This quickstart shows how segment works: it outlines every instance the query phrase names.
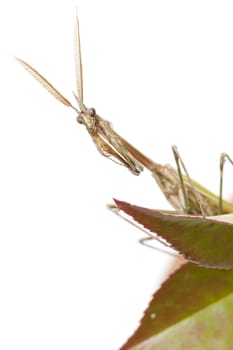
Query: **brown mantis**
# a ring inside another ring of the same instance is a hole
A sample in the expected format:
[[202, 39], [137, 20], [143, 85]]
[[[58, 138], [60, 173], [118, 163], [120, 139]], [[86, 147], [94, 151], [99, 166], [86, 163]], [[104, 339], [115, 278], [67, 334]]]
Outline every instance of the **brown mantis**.
[[87, 108], [83, 102], [83, 76], [80, 37], [78, 16], [76, 16], [75, 31], [75, 57], [76, 61], [75, 63], [76, 81], [77, 93], [73, 93], [78, 105], [79, 109], [77, 108], [68, 100], [44, 77], [36, 70], [22, 59], [15, 57], [15, 58], [38, 82], [61, 103], [68, 107], [72, 108], [77, 113], [77, 117], [76, 119], [78, 123], [85, 125], [87, 130], [95, 144], [98, 150], [103, 156], [108, 157], [113, 160], [129, 169], [134, 175], [139, 175], [143, 169], [142, 165], [131, 153], [124, 145], [124, 139], [114, 131], [109, 121], [103, 119], [97, 114], [94, 108]]
[[[76, 15], [75, 30], [75, 56], [76, 90], [74, 96], [78, 105], [78, 109], [68, 100], [44, 77], [36, 70], [22, 59], [15, 57], [18, 62], [51, 94], [60, 102], [64, 105], [73, 109], [77, 115], [77, 122], [84, 125], [101, 155], [108, 157], [112, 160], [126, 167], [129, 171], [135, 175], [139, 175], [142, 171], [144, 166], [149, 170], [167, 199], [174, 208], [178, 214], [209, 216], [231, 213], [233, 212], [233, 204], [227, 202], [222, 200], [223, 174], [223, 167], [226, 159], [233, 164], [231, 159], [227, 154], [222, 154], [220, 162], [220, 193], [219, 197], [215, 195], [193, 180], [191, 179], [179, 154], [175, 146], [172, 147], [177, 167], [177, 170], [169, 165], [162, 165], [155, 162], [147, 157], [114, 131], [109, 121], [102, 118], [97, 114], [94, 108], [88, 108], [84, 105], [83, 98], [83, 75], [79, 24], [79, 20]], [[117, 208], [113, 206], [109, 206], [115, 213]], [[183, 168], [185, 175], [182, 174], [181, 167]]]

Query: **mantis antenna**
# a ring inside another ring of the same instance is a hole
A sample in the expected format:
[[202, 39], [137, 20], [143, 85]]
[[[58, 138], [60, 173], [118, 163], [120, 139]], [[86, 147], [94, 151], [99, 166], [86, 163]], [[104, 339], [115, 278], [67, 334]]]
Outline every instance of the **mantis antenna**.
[[74, 38], [74, 50], [75, 70], [76, 83], [77, 93], [76, 98], [78, 102], [80, 110], [82, 112], [84, 108], [83, 103], [83, 74], [82, 63], [81, 48], [80, 35], [79, 24], [79, 20], [77, 10], [76, 13], [75, 27]]

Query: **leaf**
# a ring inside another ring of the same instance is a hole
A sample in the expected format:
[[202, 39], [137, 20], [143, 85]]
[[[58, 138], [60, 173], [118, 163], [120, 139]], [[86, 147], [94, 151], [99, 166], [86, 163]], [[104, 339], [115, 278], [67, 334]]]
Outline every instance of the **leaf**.
[[154, 294], [150, 303], [142, 318], [140, 326], [129, 340], [124, 344], [120, 350], [181, 350], [185, 349], [192, 350], [198, 350], [202, 349], [209, 350], [228, 350], [233, 349], [233, 270], [229, 271], [216, 269], [207, 269], [190, 263], [186, 263], [177, 271], [162, 285], [161, 289]]
[[203, 218], [199, 216], [176, 215], [132, 205], [128, 203], [120, 201], [114, 199], [115, 202], [118, 208], [128, 214], [136, 221], [141, 224], [147, 229], [155, 233], [160, 237], [166, 240], [171, 246], [179, 252], [187, 259], [202, 266], [214, 268], [229, 269], [233, 268], [233, 224], [228, 222], [224, 222], [211, 218]]

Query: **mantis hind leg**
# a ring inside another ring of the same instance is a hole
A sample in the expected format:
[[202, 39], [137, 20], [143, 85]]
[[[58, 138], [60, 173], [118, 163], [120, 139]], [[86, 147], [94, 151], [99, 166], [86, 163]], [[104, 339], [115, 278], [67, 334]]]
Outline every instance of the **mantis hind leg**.
[[223, 214], [223, 175], [224, 165], [227, 159], [233, 166], [233, 161], [228, 154], [224, 153], [222, 153], [220, 157], [220, 162], [219, 167], [220, 165], [220, 177], [219, 194], [219, 209], [218, 211], [219, 215]]
[[[202, 199], [200, 194], [193, 183], [191, 178], [190, 177], [186, 167], [178, 151], [177, 147], [173, 144], [172, 148], [177, 168], [177, 172], [179, 177], [181, 188], [183, 196], [184, 204], [185, 204], [184, 211], [185, 214], [190, 214], [190, 209], [191, 211], [192, 205], [189, 196], [189, 191], [191, 190], [196, 202], [198, 205], [200, 209], [200, 214], [204, 217], [205, 217], [205, 213], [204, 206], [202, 202]], [[184, 181], [184, 177], [182, 173], [181, 168], [182, 168], [185, 174], [186, 180], [187, 181]], [[188, 181], [188, 186], [187, 184]]]
[[144, 246], [155, 250], [166, 254], [176, 258], [179, 258], [183, 260], [183, 257], [174, 251], [171, 251], [169, 245], [166, 245], [163, 241], [163, 243], [165, 246], [165, 248], [161, 248], [153, 245], [147, 242], [149, 242], [153, 241], [153, 242], [157, 241], [161, 243], [162, 242], [155, 237], [144, 237], [138, 240], [138, 242]]

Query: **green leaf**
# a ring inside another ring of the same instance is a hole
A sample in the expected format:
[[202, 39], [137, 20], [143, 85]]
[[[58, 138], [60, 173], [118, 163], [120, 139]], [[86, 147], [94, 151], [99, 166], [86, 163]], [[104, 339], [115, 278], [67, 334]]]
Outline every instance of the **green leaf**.
[[175, 249], [179, 252], [187, 259], [202, 266], [214, 268], [229, 269], [233, 269], [233, 224], [228, 222], [223, 222], [213, 218], [204, 218], [195, 216], [179, 215], [170, 214], [129, 204], [125, 202], [114, 200], [118, 208], [126, 213], [147, 229], [155, 233], [160, 237], [164, 239]]
[[120, 350], [182, 350], [186, 349], [191, 350], [221, 350], [228, 350], [233, 349], [233, 270], [208, 269], [195, 265], [191, 263], [187, 263], [172, 275], [162, 286], [160, 290], [155, 293], [142, 319], [139, 327], [133, 335]]

